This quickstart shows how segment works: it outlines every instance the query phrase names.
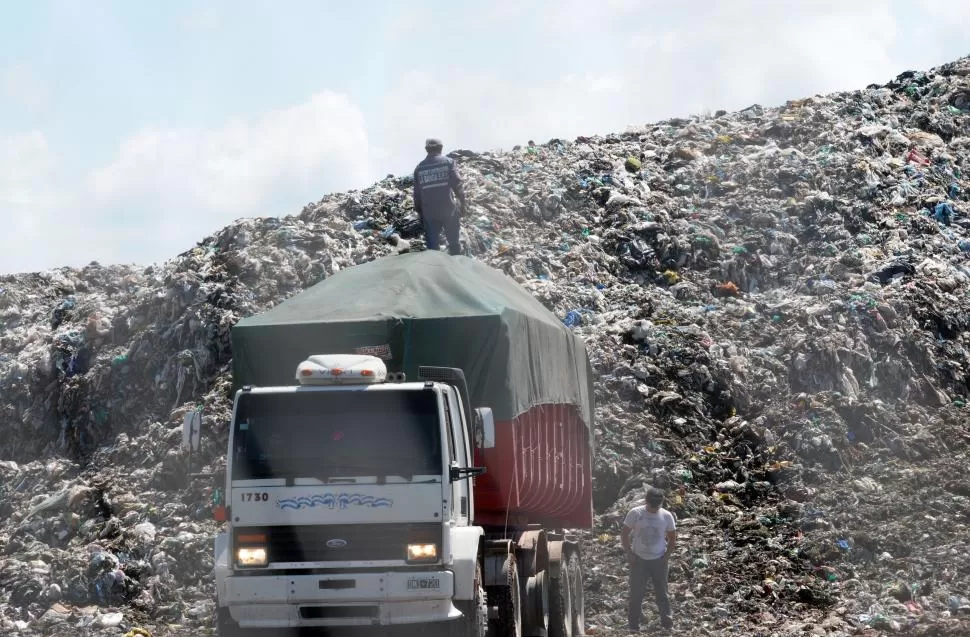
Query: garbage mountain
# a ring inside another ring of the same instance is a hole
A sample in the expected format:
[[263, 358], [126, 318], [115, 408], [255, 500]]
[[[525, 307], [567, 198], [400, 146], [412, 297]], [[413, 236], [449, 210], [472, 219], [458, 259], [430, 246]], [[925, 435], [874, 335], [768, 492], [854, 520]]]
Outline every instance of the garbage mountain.
[[[966, 481], [970, 352], [970, 57], [925, 72], [907, 71], [884, 85], [734, 112], [667, 120], [612, 135], [532, 143], [504, 152], [457, 151], [471, 207], [463, 225], [472, 256], [512, 277], [586, 341], [595, 379], [594, 531], [585, 535], [588, 633], [624, 635], [626, 581], [618, 525], [649, 483], [662, 487], [678, 520], [682, 540], [671, 564], [671, 592], [680, 635], [962, 635], [970, 633], [970, 487]], [[365, 190], [329, 195], [291, 217], [240, 220], [164, 264], [144, 268], [98, 265], [0, 277], [0, 633], [25, 635], [117, 635], [141, 627], [157, 636], [201, 634], [212, 625], [212, 508], [222, 496], [205, 475], [222, 467], [231, 395], [231, 327], [343, 269], [381, 258], [399, 258], [383, 237], [395, 234], [422, 249], [407, 178], [388, 178]], [[203, 447], [191, 455], [181, 448], [181, 424], [187, 413], [203, 410]], [[658, 624], [648, 603], [645, 627]]]

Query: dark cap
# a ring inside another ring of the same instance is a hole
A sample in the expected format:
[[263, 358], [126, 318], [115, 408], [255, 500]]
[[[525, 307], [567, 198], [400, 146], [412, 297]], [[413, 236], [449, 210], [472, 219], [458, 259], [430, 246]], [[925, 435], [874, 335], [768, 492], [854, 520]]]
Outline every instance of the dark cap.
[[645, 498], [647, 503], [652, 506], [658, 506], [662, 504], [664, 499], [664, 494], [659, 488], [651, 487], [647, 489]]
[[425, 144], [425, 149], [436, 148], [442, 148], [443, 145], [440, 139], [434, 138], [427, 138]]

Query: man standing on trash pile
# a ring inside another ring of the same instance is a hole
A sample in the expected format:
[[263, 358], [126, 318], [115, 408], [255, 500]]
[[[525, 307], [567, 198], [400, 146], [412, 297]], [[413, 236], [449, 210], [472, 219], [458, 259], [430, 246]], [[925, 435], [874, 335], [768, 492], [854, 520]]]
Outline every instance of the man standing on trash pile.
[[672, 513], [662, 507], [664, 496], [662, 490], [652, 487], [646, 491], [645, 504], [632, 509], [626, 517], [621, 534], [621, 541], [630, 565], [628, 626], [631, 631], [639, 631], [643, 604], [648, 580], [652, 585], [663, 628], [671, 629], [673, 624], [668, 591], [668, 559], [675, 549], [677, 539], [675, 519]]
[[[454, 160], [442, 155], [443, 144], [439, 139], [426, 139], [425, 149], [428, 153], [426, 158], [418, 164], [414, 172], [414, 207], [424, 226], [427, 249], [438, 250], [441, 231], [444, 230], [448, 243], [449, 255], [461, 255], [459, 235], [461, 214], [466, 210], [466, 200], [463, 185]], [[457, 207], [452, 196], [452, 190], [459, 201]]]

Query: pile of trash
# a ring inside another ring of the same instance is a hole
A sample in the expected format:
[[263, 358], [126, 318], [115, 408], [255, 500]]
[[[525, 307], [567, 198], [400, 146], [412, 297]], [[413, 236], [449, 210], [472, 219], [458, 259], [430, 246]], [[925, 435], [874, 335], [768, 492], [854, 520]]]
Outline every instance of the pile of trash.
[[[464, 251], [510, 274], [587, 341], [596, 375], [595, 530], [583, 533], [589, 635], [625, 635], [625, 571], [618, 531], [648, 483], [663, 488], [678, 519], [681, 542], [670, 567], [677, 633], [697, 635], [961, 635], [970, 633], [970, 488], [964, 476], [970, 440], [970, 57], [926, 72], [905, 72], [886, 85], [708, 116], [674, 119], [612, 135], [526, 144], [506, 152], [456, 151], [471, 206], [463, 221]], [[343, 268], [393, 254], [392, 235], [423, 248], [407, 178], [389, 177], [368, 189], [326, 196], [292, 217], [241, 220], [164, 264], [145, 268], [96, 264], [0, 279], [0, 633], [30, 635], [197, 635], [212, 627], [213, 605], [211, 538], [218, 531], [209, 511], [222, 495], [208, 475], [222, 467], [231, 402], [229, 329], [239, 318], [264, 310]], [[191, 454], [182, 449], [181, 422], [194, 409], [204, 413], [203, 448]], [[647, 629], [658, 622], [648, 601]]]

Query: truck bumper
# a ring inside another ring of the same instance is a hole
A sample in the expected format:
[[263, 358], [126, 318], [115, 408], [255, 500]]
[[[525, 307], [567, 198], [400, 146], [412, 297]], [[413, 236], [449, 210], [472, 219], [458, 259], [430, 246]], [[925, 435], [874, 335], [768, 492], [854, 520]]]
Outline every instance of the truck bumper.
[[379, 626], [446, 621], [460, 617], [461, 613], [453, 604], [454, 578], [451, 571], [423, 571], [414, 572], [354, 573], [345, 575], [253, 576], [230, 576], [226, 578], [226, 597], [230, 617], [243, 628], [274, 628], [312, 626]]

